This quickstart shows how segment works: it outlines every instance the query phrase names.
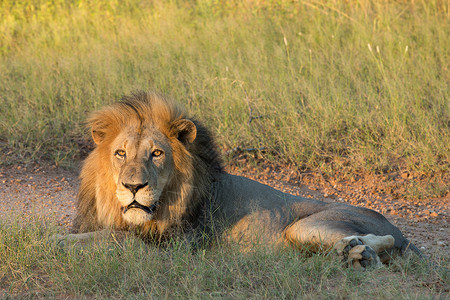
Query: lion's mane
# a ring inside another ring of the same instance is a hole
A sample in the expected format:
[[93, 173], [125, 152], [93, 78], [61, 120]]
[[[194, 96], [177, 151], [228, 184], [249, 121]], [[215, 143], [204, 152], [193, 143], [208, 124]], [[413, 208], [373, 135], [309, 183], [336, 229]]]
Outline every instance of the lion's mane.
[[[74, 222], [73, 232], [87, 232], [109, 227], [115, 229], [126, 230], [130, 229], [123, 219], [119, 202], [115, 195], [116, 184], [111, 173], [111, 154], [110, 145], [117, 135], [124, 129], [125, 125], [154, 126], [168, 138], [172, 149], [175, 169], [171, 180], [166, 186], [160, 198], [161, 205], [158, 209], [158, 216], [137, 229], [142, 235], [156, 234], [161, 236], [173, 229], [182, 227], [191, 222], [197, 217], [203, 201], [208, 198], [211, 184], [222, 170], [220, 160], [210, 133], [199, 122], [188, 117], [183, 109], [178, 106], [176, 102], [155, 93], [140, 92], [128, 97], [124, 97], [121, 102], [109, 106], [91, 115], [87, 122], [93, 136], [100, 136], [102, 140], [89, 155], [84, 162], [80, 176], [81, 180], [77, 205], [77, 213]], [[197, 136], [192, 144], [183, 144], [178, 141], [179, 137], [172, 126], [180, 119], [189, 119], [197, 126]]]

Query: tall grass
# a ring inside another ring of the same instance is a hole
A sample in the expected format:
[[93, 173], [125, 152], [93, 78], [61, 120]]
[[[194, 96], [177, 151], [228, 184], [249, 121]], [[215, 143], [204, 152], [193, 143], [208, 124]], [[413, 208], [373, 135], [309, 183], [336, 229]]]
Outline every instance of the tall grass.
[[[15, 151], [17, 155], [34, 159], [45, 157], [61, 162], [77, 157], [79, 143], [89, 138], [82, 125], [88, 113], [137, 89], [155, 89], [179, 99], [191, 111], [213, 129], [220, 146], [230, 149], [237, 146], [266, 147], [278, 155], [266, 158], [297, 164], [300, 168], [341, 168], [379, 172], [405, 169], [426, 174], [448, 171], [450, 138], [449, 77], [449, 62], [450, 29], [448, 1], [421, 1], [213, 1], [209, 0], [189, 1], [63, 1], [29, 1], [0, 2], [0, 143]], [[250, 116], [263, 116], [249, 122]]]
[[[0, 267], [0, 298], [128, 298], [156, 299], [165, 298], [201, 299], [218, 298], [284, 299], [311, 298], [315, 299], [334, 298], [359, 299], [363, 297], [373, 299], [433, 299], [445, 296], [445, 283], [448, 279], [448, 269], [435, 269], [415, 260], [398, 260], [391, 266], [376, 270], [358, 271], [343, 268], [335, 257], [320, 255], [306, 256], [295, 251], [288, 250], [275, 252], [265, 249], [256, 249], [250, 254], [243, 253], [234, 248], [219, 242], [211, 249], [194, 251], [176, 239], [167, 248], [159, 248], [131, 238], [121, 245], [102, 243], [81, 248], [73, 247], [61, 248], [47, 238], [57, 231], [53, 226], [45, 226], [39, 222], [32, 222], [25, 227], [15, 224], [5, 225], [0, 223], [0, 253], [2, 260]], [[443, 257], [442, 266], [448, 266], [448, 258]]]

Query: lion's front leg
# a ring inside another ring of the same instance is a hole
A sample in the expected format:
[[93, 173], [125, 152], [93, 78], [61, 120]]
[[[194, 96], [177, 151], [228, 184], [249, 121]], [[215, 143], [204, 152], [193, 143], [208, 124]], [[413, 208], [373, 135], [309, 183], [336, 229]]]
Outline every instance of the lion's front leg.
[[109, 242], [113, 242], [120, 243], [126, 237], [126, 233], [120, 231], [116, 231], [108, 229], [103, 229], [103, 230], [91, 232], [75, 234], [56, 234], [50, 237], [50, 240], [55, 242], [59, 245], [63, 247], [70, 245], [78, 245], [83, 246], [100, 242], [104, 241]]
[[356, 268], [366, 267], [370, 266], [379, 267], [381, 266], [381, 262], [379, 254], [388, 249], [393, 248], [395, 239], [390, 235], [378, 236], [370, 234], [365, 236], [349, 236], [342, 239], [334, 245], [334, 249], [347, 265]]

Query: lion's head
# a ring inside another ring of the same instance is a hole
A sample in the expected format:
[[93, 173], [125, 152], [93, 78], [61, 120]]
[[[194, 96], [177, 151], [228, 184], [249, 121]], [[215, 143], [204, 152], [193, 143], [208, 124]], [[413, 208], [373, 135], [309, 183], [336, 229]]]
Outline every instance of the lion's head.
[[196, 214], [200, 204], [207, 196], [211, 182], [216, 174], [222, 170], [211, 136], [202, 125], [186, 116], [184, 112], [175, 102], [153, 93], [138, 93], [92, 114], [88, 121], [96, 147], [85, 161], [81, 174], [81, 184], [79, 194], [77, 216], [74, 223], [75, 230], [83, 232], [105, 227], [113, 227], [123, 229], [136, 226], [144, 234], [149, 232], [162, 234], [175, 226], [183, 226], [183, 222], [187, 221]]

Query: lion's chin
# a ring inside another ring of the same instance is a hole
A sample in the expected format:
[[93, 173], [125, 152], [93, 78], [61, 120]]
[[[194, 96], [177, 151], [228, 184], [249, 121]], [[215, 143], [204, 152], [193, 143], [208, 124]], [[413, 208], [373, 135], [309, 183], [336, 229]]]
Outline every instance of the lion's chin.
[[136, 225], [142, 225], [146, 222], [150, 221], [152, 219], [153, 215], [153, 214], [145, 212], [145, 211], [139, 208], [129, 208], [124, 214], [123, 212], [123, 217], [125, 221], [129, 224]]

